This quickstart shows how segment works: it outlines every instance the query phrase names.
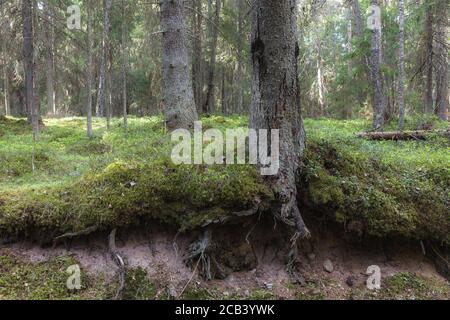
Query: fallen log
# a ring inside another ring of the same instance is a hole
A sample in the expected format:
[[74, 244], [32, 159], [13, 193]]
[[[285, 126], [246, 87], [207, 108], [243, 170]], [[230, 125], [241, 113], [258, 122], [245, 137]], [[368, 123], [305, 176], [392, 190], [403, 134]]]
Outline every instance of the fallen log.
[[413, 140], [411, 139], [418, 140], [426, 140], [427, 136], [433, 134], [442, 135], [450, 137], [450, 130], [419, 130], [417, 131], [406, 131], [384, 132], [370, 132], [358, 133], [356, 137], [372, 140]]

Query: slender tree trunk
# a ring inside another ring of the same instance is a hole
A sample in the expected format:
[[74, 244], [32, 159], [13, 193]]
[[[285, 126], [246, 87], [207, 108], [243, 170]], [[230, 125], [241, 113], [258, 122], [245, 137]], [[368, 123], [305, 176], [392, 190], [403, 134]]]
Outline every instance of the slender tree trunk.
[[354, 30], [354, 34], [359, 38], [363, 36], [363, 23], [359, 2], [359, 0], [350, 0], [350, 2], [354, 23], [355, 27]]
[[28, 122], [32, 124], [33, 128], [33, 135], [34, 139], [37, 139], [39, 134], [39, 123], [35, 95], [35, 72], [34, 49], [33, 9], [32, 0], [23, 0], [22, 3], [23, 31], [23, 58], [25, 74], [26, 106], [28, 117]]
[[5, 111], [5, 115], [9, 116], [11, 112], [10, 109], [9, 84], [9, 79], [8, 68], [7, 59], [5, 55], [3, 63], [4, 83], [4, 101]]
[[322, 66], [321, 45], [322, 44], [318, 43], [317, 48], [317, 76], [318, 96], [319, 110], [320, 116], [324, 116], [325, 114], [325, 93], [323, 73]]
[[399, 68], [398, 91], [398, 98], [399, 116], [399, 120], [398, 129], [403, 131], [404, 125], [405, 116], [404, 93], [405, 74], [404, 39], [404, 30], [405, 20], [404, 9], [405, 11], [404, 4], [404, 0], [398, 0], [399, 18]]
[[215, 110], [215, 87], [214, 83], [215, 75], [215, 70], [217, 47], [218, 37], [220, 18], [221, 4], [222, 0], [216, 0], [215, 12], [214, 17], [214, 24], [212, 27], [212, 37], [210, 47], [210, 58], [209, 62], [208, 83], [207, 87], [206, 100], [204, 110], [208, 113], [213, 113]]
[[221, 98], [222, 114], [226, 115], [228, 112], [227, 97], [226, 78], [226, 70], [225, 66], [222, 66], [221, 75]]
[[126, 16], [126, 9], [125, 5], [124, 0], [122, 0], [122, 106], [124, 126], [125, 136], [127, 136], [128, 132], [128, 123], [127, 100], [127, 66], [128, 62], [127, 49], [127, 43], [126, 39], [127, 35], [126, 22], [125, 18]]
[[[2, 37], [2, 59], [4, 87], [4, 101], [5, 115], [10, 116], [10, 97], [9, 90], [10, 92], [9, 83], [9, 61], [6, 44], [7, 40], [7, 36], [9, 29], [7, 24], [3, 26], [3, 30], [0, 30], [3, 36]], [[1, 14], [4, 15], [6, 11], [2, 2], [1, 5]]]
[[106, 94], [107, 100], [105, 104], [106, 108], [106, 110], [107, 130], [111, 129], [110, 128], [111, 119], [113, 110], [112, 97], [112, 77], [113, 73], [112, 70], [113, 66], [112, 55], [111, 43], [108, 41], [107, 52], [108, 61], [107, 62], [106, 83], [107, 87], [106, 88]]
[[89, 138], [93, 138], [92, 115], [92, 97], [93, 75], [93, 62], [92, 53], [93, 49], [92, 28], [92, 13], [93, 9], [92, 2], [93, 0], [88, 0], [87, 9], [88, 22], [87, 31], [87, 43], [88, 47], [87, 66], [87, 104], [86, 108], [87, 114], [87, 134]]
[[[351, 54], [353, 50], [352, 42], [353, 36], [353, 28], [352, 13], [351, 8], [348, 13], [347, 33], [347, 54]], [[348, 70], [348, 74], [351, 78], [353, 71], [353, 62], [351, 58], [350, 58], [347, 65]]]
[[250, 118], [250, 127], [256, 129], [279, 130], [280, 140], [279, 160], [280, 168], [277, 174], [266, 179], [275, 192], [281, 206], [276, 214], [279, 219], [288, 224], [296, 227], [296, 238], [309, 236], [309, 232], [304, 223], [297, 204], [297, 175], [299, 168], [299, 160], [305, 148], [305, 133], [301, 113], [298, 74], [298, 63], [299, 49], [297, 41], [297, 1], [254, 0], [252, 11], [253, 16], [252, 23], [251, 50], [253, 70], [252, 75], [252, 100]]
[[[348, 21], [347, 28], [347, 53], [350, 55], [353, 51], [353, 47], [352, 43], [353, 37], [353, 25], [352, 12], [351, 7], [348, 11], [347, 16]], [[349, 57], [347, 64], [347, 71], [350, 82], [353, 86], [353, 60]], [[353, 106], [349, 103], [344, 107], [343, 114], [344, 119], [351, 119], [352, 117], [352, 108]]]
[[446, 47], [448, 36], [448, 1], [444, 0], [437, 0], [437, 26], [436, 43], [437, 51], [436, 49], [437, 63], [438, 67], [436, 71], [436, 110], [438, 117], [442, 120], [448, 120], [449, 98], [448, 69], [448, 48]]
[[[350, 0], [350, 8], [351, 6], [353, 24], [354, 28], [352, 28], [352, 37], [355, 37], [360, 40], [364, 37], [363, 30], [363, 21], [360, 7], [359, 0]], [[366, 94], [362, 90], [357, 93], [357, 99], [359, 106], [363, 106], [366, 99]], [[365, 55], [359, 58], [358, 63], [359, 64], [364, 66], [368, 64], [369, 58]], [[365, 75], [361, 81], [367, 81], [367, 77]], [[370, 77], [370, 71], [369, 74]], [[356, 79], [361, 80], [362, 79]]]
[[[381, 63], [381, 39], [382, 33], [381, 28], [375, 28], [372, 30], [371, 43], [371, 55], [369, 61], [370, 76], [372, 85], [373, 95], [373, 128], [376, 130], [383, 130], [384, 122], [384, 105], [385, 99], [383, 95], [382, 82], [381, 69], [380, 71]], [[375, 6], [379, 6], [379, 0], [371, 0], [371, 4]]]
[[52, 14], [50, 6], [47, 2], [43, 2], [45, 18], [44, 16], [44, 31], [45, 41], [46, 73], [47, 100], [47, 112], [52, 113], [55, 117], [56, 113], [55, 97], [54, 82], [54, 68], [53, 45], [54, 31]]
[[96, 116], [99, 117], [104, 115], [105, 111], [106, 93], [106, 76], [107, 62], [108, 56], [107, 54], [109, 38], [109, 19], [110, 11], [112, 4], [112, 0], [104, 0], [103, 15], [103, 21], [102, 44], [99, 79], [99, 83], [97, 96], [96, 111]]
[[243, 80], [244, 82], [244, 40], [245, 36], [244, 31], [244, 22], [245, 0], [237, 0], [238, 16], [238, 28], [237, 51], [237, 57], [236, 80], [236, 107], [236, 112], [240, 114], [244, 113], [243, 101], [244, 89]]
[[183, 0], [161, 0], [161, 23], [163, 55], [163, 67], [165, 98], [165, 119], [167, 127], [170, 130], [181, 128], [193, 128], [194, 121], [198, 119], [194, 98], [192, 83], [189, 74], [187, 43], [184, 2]]
[[425, 87], [423, 99], [424, 109], [425, 113], [433, 113], [433, 11], [432, 13], [433, 8], [431, 3], [425, 3], [426, 8], [425, 31], [425, 67], [426, 71], [425, 78]]
[[193, 28], [194, 32], [193, 37], [193, 66], [192, 70], [193, 78], [193, 84], [194, 96], [195, 102], [197, 106], [201, 106], [203, 102], [203, 86], [204, 84], [202, 62], [203, 64], [202, 39], [203, 35], [202, 28], [203, 19], [202, 10], [202, 5], [201, 0], [193, 0], [193, 6], [194, 8], [192, 16], [193, 18]]

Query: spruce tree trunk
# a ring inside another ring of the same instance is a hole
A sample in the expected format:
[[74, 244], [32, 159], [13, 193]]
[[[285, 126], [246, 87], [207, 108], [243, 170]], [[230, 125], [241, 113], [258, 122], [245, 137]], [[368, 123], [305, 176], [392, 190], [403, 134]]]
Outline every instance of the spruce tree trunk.
[[305, 135], [301, 113], [298, 77], [298, 61], [299, 49], [297, 41], [297, 0], [284, 1], [262, 0], [254, 0], [252, 9], [253, 18], [252, 25], [251, 50], [253, 70], [252, 75], [252, 100], [250, 118], [250, 127], [256, 129], [278, 129], [280, 136], [280, 168], [277, 175], [265, 178], [273, 189], [281, 206], [275, 216], [284, 222], [296, 228], [296, 238], [309, 236], [309, 232], [304, 223], [297, 204], [297, 175], [299, 168], [299, 162], [305, 146]]
[[436, 72], [436, 110], [438, 117], [442, 120], [448, 120], [449, 98], [448, 69], [448, 47], [445, 46], [448, 42], [448, 9], [448, 1], [444, 0], [439, 0], [435, 3], [437, 4], [437, 17], [436, 48], [437, 64], [438, 66]]
[[127, 38], [126, 29], [126, 23], [125, 19], [126, 13], [124, 0], [122, 0], [122, 40], [121, 38], [122, 46], [122, 107], [124, 126], [125, 136], [128, 132], [128, 122], [127, 101], [127, 70], [128, 58], [127, 51], [126, 36]]
[[243, 100], [244, 86], [243, 82], [244, 80], [244, 40], [245, 36], [244, 31], [244, 17], [245, 5], [244, 0], [238, 0], [237, 8], [238, 6], [238, 30], [237, 53], [237, 57], [236, 80], [236, 104], [235, 108], [237, 114], [244, 114]]
[[56, 116], [55, 92], [54, 87], [54, 67], [53, 46], [53, 42], [54, 35], [52, 14], [50, 6], [47, 2], [43, 2], [44, 14], [45, 14], [44, 23], [45, 46], [46, 70], [46, 78], [47, 100], [47, 111]]
[[[9, 29], [7, 23], [0, 32], [2, 35], [2, 62], [3, 70], [4, 92], [4, 101], [5, 115], [8, 116], [10, 115], [10, 95], [9, 90], [10, 92], [9, 83], [9, 61], [6, 44], [7, 44], [7, 37]], [[4, 8], [4, 3], [1, 3], [1, 15], [5, 15], [6, 11]]]
[[426, 72], [425, 75], [425, 86], [423, 94], [423, 98], [424, 110], [425, 113], [433, 113], [433, 11], [432, 13], [433, 8], [431, 3], [425, 3], [426, 8], [425, 31], [425, 64], [424, 62]]
[[161, 24], [162, 36], [163, 58], [163, 69], [165, 96], [165, 119], [167, 127], [170, 130], [181, 128], [193, 128], [194, 121], [198, 119], [197, 111], [195, 105], [192, 84], [189, 74], [187, 43], [187, 34], [186, 30], [184, 0], [161, 0]]
[[217, 48], [218, 36], [220, 19], [221, 3], [222, 0], [216, 0], [215, 12], [214, 17], [214, 22], [212, 26], [212, 37], [210, 45], [210, 57], [209, 64], [207, 88], [206, 99], [204, 110], [207, 113], [213, 113], [215, 110], [215, 87], [214, 83], [215, 77], [215, 71]]
[[[372, 105], [373, 103], [373, 126], [374, 130], [383, 130], [384, 122], [384, 100], [382, 85], [382, 79], [380, 67], [381, 67], [381, 35], [382, 37], [381, 27], [379, 28], [375, 28], [372, 30], [371, 43], [371, 55], [369, 61], [369, 68], [373, 94]], [[371, 0], [371, 4], [375, 6], [379, 6], [379, 0]]]
[[102, 42], [101, 59], [100, 64], [99, 83], [97, 96], [96, 111], [96, 116], [99, 117], [104, 116], [105, 112], [106, 94], [106, 74], [108, 54], [107, 52], [108, 48], [109, 32], [109, 18], [112, 0], [104, 0], [103, 15], [103, 23]]
[[404, 9], [405, 11], [404, 4], [404, 0], [398, 0], [399, 18], [399, 68], [398, 91], [398, 98], [399, 116], [399, 120], [398, 129], [403, 131], [404, 125], [405, 112], [404, 97], [405, 70], [404, 43], [404, 28], [405, 20]]
[[28, 122], [32, 124], [33, 128], [33, 133], [34, 139], [37, 139], [39, 132], [39, 121], [36, 103], [35, 86], [35, 72], [34, 49], [33, 9], [32, 0], [22, 0], [22, 7], [23, 29], [23, 58], [25, 75], [26, 107], [28, 118]]
[[[361, 11], [359, 3], [359, 0], [350, 0], [350, 3], [352, 15], [352, 38], [355, 37], [359, 40], [363, 38], [363, 23]], [[357, 100], [360, 107], [364, 105], [366, 98], [365, 92], [361, 91], [357, 93]], [[368, 59], [366, 55], [359, 58], [358, 63], [365, 67], [368, 63]], [[367, 81], [368, 76], [364, 76], [363, 79], [357, 79], [357, 81]], [[370, 71], [369, 74], [370, 77]]]
[[87, 118], [87, 135], [89, 138], [93, 138], [92, 115], [92, 101], [93, 101], [92, 97], [93, 77], [93, 60], [92, 53], [93, 49], [92, 28], [92, 13], [93, 9], [92, 2], [93, 0], [88, 0], [87, 7], [88, 24], [87, 29], [87, 44], [88, 48], [87, 57], [87, 104], [86, 108]]
[[201, 106], [204, 100], [203, 93], [203, 88], [204, 82], [203, 71], [202, 62], [203, 64], [202, 39], [203, 35], [202, 28], [203, 19], [202, 10], [201, 0], [193, 0], [193, 5], [194, 9], [192, 15], [192, 21], [194, 33], [193, 34], [193, 66], [192, 71], [193, 77], [193, 81], [194, 99], [197, 106]]

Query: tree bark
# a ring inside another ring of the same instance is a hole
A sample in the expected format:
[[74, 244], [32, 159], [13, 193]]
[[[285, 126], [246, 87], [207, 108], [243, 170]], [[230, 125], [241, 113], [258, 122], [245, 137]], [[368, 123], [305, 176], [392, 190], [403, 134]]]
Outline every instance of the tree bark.
[[297, 0], [284, 1], [262, 0], [254, 0], [252, 6], [252, 23], [251, 50], [253, 70], [252, 75], [252, 100], [250, 118], [250, 127], [256, 129], [278, 129], [280, 136], [280, 168], [277, 175], [265, 178], [274, 190], [281, 207], [275, 215], [284, 222], [296, 228], [296, 238], [309, 236], [309, 232], [304, 223], [297, 204], [297, 175], [299, 168], [299, 161], [305, 147], [305, 133], [301, 114], [298, 75], [298, 61], [299, 49], [297, 41]]
[[220, 19], [221, 3], [222, 0], [216, 0], [215, 12], [214, 17], [214, 22], [212, 26], [212, 36], [210, 44], [210, 55], [208, 75], [207, 91], [206, 96], [206, 100], [204, 108], [205, 113], [213, 113], [215, 110], [215, 87], [214, 83], [215, 77], [215, 69], [217, 49], [218, 36]]
[[398, 96], [399, 118], [398, 129], [403, 131], [404, 126], [405, 116], [404, 93], [405, 74], [404, 39], [404, 32], [405, 18], [404, 11], [405, 9], [404, 4], [404, 0], [398, 0], [399, 20], [399, 67], [398, 90]]
[[322, 66], [321, 45], [320, 40], [319, 38], [319, 42], [317, 45], [317, 78], [318, 96], [319, 112], [320, 116], [324, 116], [325, 114], [325, 90], [323, 73]]
[[168, 130], [174, 130], [180, 128], [193, 128], [194, 121], [198, 119], [194, 98], [192, 84], [189, 74], [187, 43], [184, 2], [183, 0], [161, 0], [161, 24], [162, 36], [163, 58], [163, 69], [165, 96], [165, 119]]
[[103, 21], [102, 44], [99, 79], [99, 83], [97, 96], [96, 111], [96, 116], [99, 117], [104, 115], [105, 111], [106, 93], [106, 74], [108, 54], [107, 54], [109, 38], [109, 20], [110, 11], [112, 4], [112, 0], [104, 0], [103, 15]]
[[[381, 39], [382, 33], [381, 28], [375, 28], [372, 30], [371, 43], [371, 55], [369, 61], [369, 68], [372, 87], [373, 93], [373, 128], [376, 130], [382, 130], [384, 126], [384, 105], [385, 99], [383, 95], [382, 82], [381, 69], [380, 71], [381, 63]], [[371, 4], [375, 6], [379, 6], [379, 0], [371, 0]]]
[[32, 124], [34, 139], [37, 139], [39, 134], [39, 121], [36, 103], [35, 86], [35, 72], [34, 49], [33, 6], [31, 0], [22, 0], [22, 7], [23, 29], [23, 58], [25, 75], [26, 107], [28, 118], [28, 122]]
[[237, 0], [238, 4], [237, 6], [238, 10], [238, 28], [237, 51], [237, 57], [236, 80], [236, 107], [236, 113], [240, 114], [244, 113], [243, 101], [244, 87], [243, 83], [244, 79], [244, 40], [245, 36], [244, 31], [244, 18], [245, 4], [244, 0]]
[[[364, 34], [363, 33], [363, 23], [361, 11], [360, 6], [358, 0], [350, 0], [350, 7], [352, 15], [352, 40], [354, 36], [359, 40], [363, 39]], [[357, 94], [357, 100], [360, 107], [364, 105], [366, 98], [366, 94], [361, 89]], [[362, 65], [364, 70], [366, 70], [366, 66], [368, 62], [368, 58], [364, 53], [363, 57], [358, 58], [358, 64]], [[362, 81], [367, 82], [367, 76], [364, 76], [363, 79], [355, 79], [358, 81]]]
[[111, 119], [113, 111], [112, 89], [112, 79], [113, 71], [112, 73], [113, 63], [113, 57], [112, 52], [111, 43], [108, 39], [107, 50], [107, 55], [108, 59], [107, 63], [106, 82], [106, 89], [105, 91], [107, 99], [105, 104], [106, 108], [106, 110], [107, 130], [111, 129], [110, 128]]
[[193, 0], [193, 5], [194, 9], [192, 14], [193, 34], [193, 58], [192, 56], [193, 64], [192, 73], [193, 77], [193, 81], [194, 99], [197, 106], [201, 106], [204, 100], [203, 93], [204, 78], [203, 75], [203, 66], [202, 68], [203, 61], [202, 42], [203, 38], [202, 25], [203, 21], [202, 8], [201, 0]]
[[93, 49], [92, 28], [92, 13], [93, 9], [92, 2], [94, 0], [87, 0], [87, 15], [88, 17], [87, 36], [88, 53], [87, 58], [87, 104], [86, 108], [87, 116], [87, 135], [89, 138], [93, 138], [92, 115], [92, 97], [93, 75], [93, 60], [92, 53]]
[[[7, 42], [7, 36], [9, 29], [8, 25], [6, 24], [1, 31], [3, 36], [2, 37], [2, 63], [3, 69], [4, 91], [4, 101], [5, 115], [8, 116], [10, 115], [10, 95], [9, 90], [10, 92], [9, 83], [9, 62], [6, 44]], [[4, 3], [1, 3], [1, 14], [4, 15], [6, 14], [6, 10], [4, 10]]]
[[47, 100], [47, 111], [56, 116], [55, 92], [54, 87], [54, 67], [53, 46], [54, 40], [53, 42], [54, 34], [53, 21], [51, 9], [47, 1], [44, 1], [43, 5], [45, 17], [44, 18], [44, 25], [45, 47], [46, 69], [46, 78]]
[[354, 30], [354, 34], [359, 38], [363, 36], [363, 23], [359, 2], [359, 0], [350, 0], [351, 9], [353, 17], [355, 27]]
[[128, 123], [127, 100], [127, 66], [128, 62], [127, 49], [126, 39], [127, 35], [126, 23], [125, 19], [126, 15], [126, 9], [125, 5], [124, 0], [122, 0], [122, 58], [122, 107], [124, 126], [125, 136], [128, 132]]
[[431, 3], [425, 3], [426, 8], [425, 31], [425, 59], [424, 63], [426, 71], [425, 78], [425, 86], [423, 98], [424, 110], [425, 113], [433, 113], [433, 11], [432, 13], [433, 8]]
[[438, 117], [442, 120], [448, 120], [449, 98], [448, 69], [448, 50], [447, 46], [448, 32], [448, 1], [444, 0], [438, 0], [436, 3], [438, 8], [437, 13], [437, 17], [436, 50], [437, 63], [436, 78], [436, 110]]

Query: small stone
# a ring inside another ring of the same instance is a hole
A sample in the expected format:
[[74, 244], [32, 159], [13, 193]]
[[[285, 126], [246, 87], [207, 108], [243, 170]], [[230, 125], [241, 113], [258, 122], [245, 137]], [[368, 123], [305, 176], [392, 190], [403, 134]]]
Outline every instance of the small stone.
[[328, 259], [324, 261], [323, 267], [326, 272], [331, 273], [334, 271], [334, 267], [332, 262], [330, 262], [332, 261]]
[[354, 283], [354, 278], [351, 276], [349, 276], [348, 278], [347, 276], [346, 283], [349, 287], [353, 287]]
[[321, 293], [320, 289], [316, 288], [317, 289], [313, 289], [311, 292], [312, 295], [319, 295]]
[[310, 261], [311, 261], [315, 260], [316, 256], [314, 253], [309, 253], [307, 256]]
[[273, 288], [273, 284], [271, 283], [265, 283], [265, 287], [269, 290], [272, 290]]
[[175, 287], [173, 285], [169, 285], [167, 289], [167, 292], [170, 299], [176, 299], [177, 297], [177, 293]]

